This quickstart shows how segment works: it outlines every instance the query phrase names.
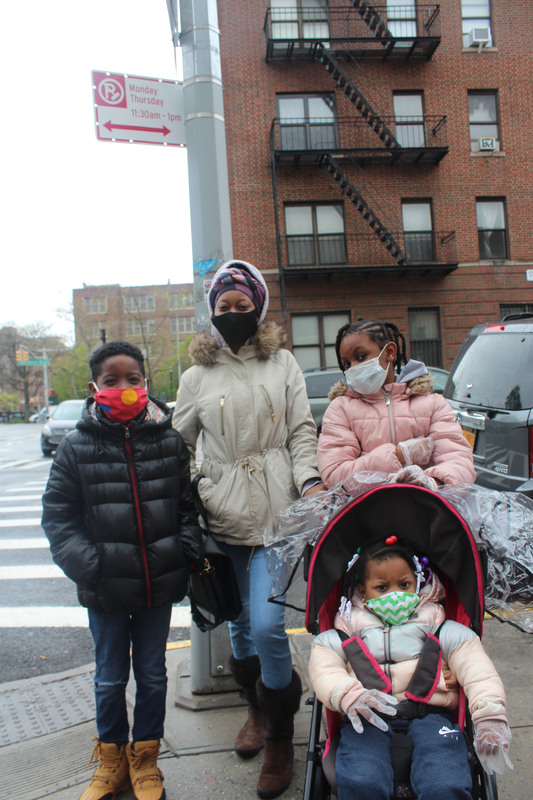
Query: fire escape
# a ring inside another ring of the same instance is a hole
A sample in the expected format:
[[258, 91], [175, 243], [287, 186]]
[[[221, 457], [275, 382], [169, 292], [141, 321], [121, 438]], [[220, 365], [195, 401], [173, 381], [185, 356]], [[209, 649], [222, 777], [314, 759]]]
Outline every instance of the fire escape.
[[[369, 237], [356, 236], [358, 241], [345, 243], [345, 258], [338, 257], [335, 264], [323, 262], [304, 265], [291, 251], [295, 243], [286, 236], [287, 251], [284, 255], [278, 218], [278, 252], [281, 272], [292, 274], [354, 270], [365, 272], [396, 270], [451, 271], [457, 267], [454, 232], [432, 232], [432, 258], [413, 245], [412, 235], [406, 239], [400, 223], [391, 209], [382, 211], [383, 199], [364, 178], [364, 168], [370, 165], [437, 165], [448, 152], [446, 137], [446, 117], [442, 115], [418, 115], [404, 118], [383, 113], [374, 98], [377, 92], [367, 77], [361, 62], [373, 60], [409, 62], [413, 59], [429, 61], [440, 43], [439, 5], [377, 6], [365, 0], [352, 0], [348, 8], [306, 7], [303, 0], [297, 9], [272, 8], [267, 11], [265, 25], [266, 61], [307, 62], [320, 64], [331, 77], [335, 89], [343, 92], [358, 113], [349, 117], [305, 118], [279, 117], [273, 120], [270, 136], [274, 197], [278, 216], [277, 174], [284, 166], [295, 169], [312, 166], [327, 169], [345, 196], [354, 206], [370, 229]], [[383, 254], [381, 259], [375, 245], [376, 239]]]

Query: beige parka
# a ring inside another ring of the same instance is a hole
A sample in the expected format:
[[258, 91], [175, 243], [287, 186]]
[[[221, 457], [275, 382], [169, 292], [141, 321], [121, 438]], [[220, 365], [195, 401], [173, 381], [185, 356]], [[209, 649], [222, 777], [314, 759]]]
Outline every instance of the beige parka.
[[290, 351], [283, 349], [284, 333], [276, 323], [266, 322], [260, 324], [254, 337], [235, 354], [227, 347], [220, 347], [216, 340], [206, 333], [199, 333], [188, 349], [195, 364], [182, 375], [172, 424], [183, 437], [191, 455], [191, 474], [197, 473], [196, 456], [198, 436], [202, 433], [199, 493], [207, 512], [210, 529], [215, 538], [233, 544], [257, 546], [262, 544], [262, 532], [272, 518], [299, 496], [306, 480], [320, 477], [316, 462], [317, 439], [316, 428], [310, 409], [304, 379], [300, 368]]

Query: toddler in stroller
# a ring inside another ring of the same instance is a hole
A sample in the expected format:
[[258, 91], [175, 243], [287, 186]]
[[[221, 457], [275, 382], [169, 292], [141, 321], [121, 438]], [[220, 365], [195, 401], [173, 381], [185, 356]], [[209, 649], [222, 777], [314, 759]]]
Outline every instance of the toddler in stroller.
[[[481, 573], [476, 546], [462, 519], [437, 494], [412, 486], [384, 486], [355, 500], [332, 521], [315, 546], [310, 564], [307, 614], [318, 611], [320, 633], [313, 641], [309, 672], [316, 696], [326, 707], [329, 737], [323, 762], [324, 772], [342, 800], [383, 799], [414, 796], [421, 800], [471, 799], [472, 781], [467, 744], [461, 728], [464, 721], [464, 691], [469, 704], [477, 756], [487, 773], [503, 771], [511, 736], [506, 717], [504, 687], [475, 630], [481, 631], [483, 601]], [[457, 682], [447, 686], [441, 672], [446, 663]], [[332, 581], [332, 559], [340, 568], [336, 582], [327, 590]]]

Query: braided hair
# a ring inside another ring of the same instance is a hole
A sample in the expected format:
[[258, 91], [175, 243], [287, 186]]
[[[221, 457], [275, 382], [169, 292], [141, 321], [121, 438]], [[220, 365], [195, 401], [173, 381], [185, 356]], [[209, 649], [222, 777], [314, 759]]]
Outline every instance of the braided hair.
[[373, 319], [364, 320], [366, 319], [359, 318], [355, 323], [349, 323], [341, 327], [337, 334], [335, 345], [335, 350], [339, 367], [343, 372], [345, 372], [340, 353], [340, 348], [342, 340], [347, 336], [353, 333], [363, 333], [382, 348], [389, 342], [395, 343], [397, 347], [397, 354], [394, 363], [394, 368], [395, 372], [400, 372], [402, 365], [407, 364], [406, 345], [406, 341], [404, 336], [395, 324], [390, 322], [383, 322]]

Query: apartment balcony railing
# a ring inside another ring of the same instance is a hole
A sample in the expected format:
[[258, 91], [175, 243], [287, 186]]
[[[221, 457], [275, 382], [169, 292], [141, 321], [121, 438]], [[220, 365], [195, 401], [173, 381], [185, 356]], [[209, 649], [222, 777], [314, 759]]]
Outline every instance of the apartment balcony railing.
[[344, 51], [354, 58], [409, 59], [415, 57], [429, 60], [440, 43], [440, 6], [434, 4], [411, 6], [370, 5], [364, 0], [356, 0], [351, 7], [326, 9], [313, 6], [297, 8], [267, 8], [264, 25], [266, 44], [266, 60], [278, 59], [289, 60], [313, 57], [315, 46], [320, 43], [334, 51]]
[[381, 140], [372, 126], [372, 121], [361, 117], [330, 119], [273, 119], [270, 134], [271, 151], [277, 164], [320, 163], [323, 154], [351, 156], [360, 164], [381, 162], [422, 163], [438, 163], [448, 152], [446, 125], [446, 115], [425, 115], [421, 117], [402, 117], [386, 116], [376, 117], [376, 121], [384, 123], [393, 134], [398, 145]]
[[354, 271], [365, 272], [399, 270], [422, 271], [453, 271], [458, 265], [455, 232], [428, 231], [416, 232], [393, 231], [389, 233], [402, 248], [406, 256], [405, 262], [400, 267], [387, 250], [382, 241], [373, 233], [346, 234], [298, 235], [282, 235], [283, 269], [287, 275]]

